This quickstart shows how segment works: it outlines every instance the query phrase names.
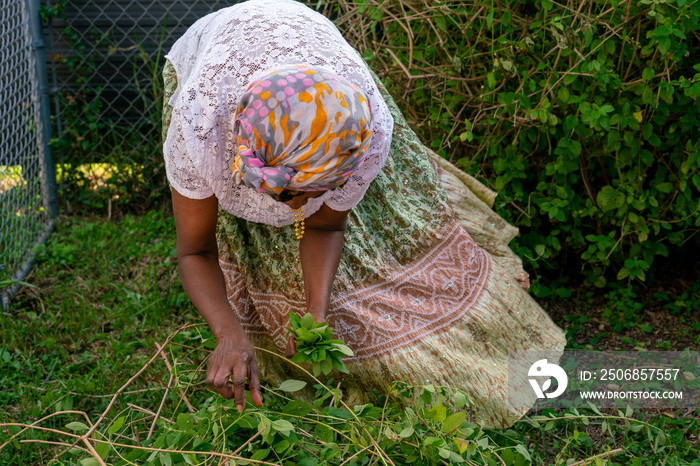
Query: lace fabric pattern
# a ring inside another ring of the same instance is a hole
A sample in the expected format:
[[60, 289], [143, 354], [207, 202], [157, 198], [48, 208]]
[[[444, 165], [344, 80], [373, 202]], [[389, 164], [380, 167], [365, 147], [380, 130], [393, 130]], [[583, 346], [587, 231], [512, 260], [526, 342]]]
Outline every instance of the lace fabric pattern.
[[324, 204], [337, 211], [349, 210], [360, 202], [370, 183], [384, 166], [391, 142], [393, 119], [363, 59], [343, 38], [335, 26], [324, 16], [293, 0], [250, 0], [211, 14], [197, 21], [175, 44], [166, 57], [176, 69], [178, 86], [168, 104], [174, 109], [164, 145], [167, 176], [173, 188], [186, 197], [199, 200], [215, 194], [223, 210], [246, 220], [276, 226], [291, 225], [294, 221], [293, 212], [288, 206], [245, 186], [237, 186], [232, 177], [232, 166], [235, 153], [233, 121], [239, 98], [250, 83], [263, 74], [284, 65], [300, 64], [323, 67], [359, 86], [368, 97], [373, 117], [372, 136], [365, 163], [353, 174], [344, 186], [309, 200], [304, 209], [305, 215], [310, 216]]

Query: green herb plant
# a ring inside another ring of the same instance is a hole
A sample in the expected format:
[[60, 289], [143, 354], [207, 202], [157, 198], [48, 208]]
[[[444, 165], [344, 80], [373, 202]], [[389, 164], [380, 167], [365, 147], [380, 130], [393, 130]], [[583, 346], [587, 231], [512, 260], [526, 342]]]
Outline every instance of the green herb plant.
[[288, 330], [288, 335], [293, 335], [297, 344], [297, 352], [291, 360], [298, 363], [309, 361], [312, 365], [314, 376], [318, 376], [322, 371], [326, 376], [334, 367], [341, 372], [349, 373], [341, 359], [343, 355], [353, 356], [352, 350], [341, 341], [332, 338], [332, 328], [326, 322], [316, 323], [312, 315], [307, 313], [303, 318], [293, 312], [290, 316], [290, 326]]

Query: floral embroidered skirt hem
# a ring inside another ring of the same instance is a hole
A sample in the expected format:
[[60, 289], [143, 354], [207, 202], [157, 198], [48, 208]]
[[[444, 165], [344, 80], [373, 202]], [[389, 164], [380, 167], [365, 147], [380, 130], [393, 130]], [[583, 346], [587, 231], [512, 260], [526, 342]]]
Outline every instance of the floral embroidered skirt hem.
[[[491, 209], [496, 194], [422, 145], [379, 80], [374, 78], [395, 119], [391, 150], [385, 167], [371, 184], [361, 203], [349, 213], [342, 258], [335, 280], [327, 318], [336, 336], [351, 348], [355, 356], [343, 358], [350, 374], [333, 372], [322, 380], [332, 377], [350, 406], [374, 401], [373, 393], [388, 394], [395, 380], [414, 386], [450, 387], [466, 393], [471, 403], [467, 408], [468, 420], [492, 428], [506, 428], [520, 418], [537, 399], [524, 376], [509, 378], [509, 353], [534, 352], [519, 362], [526, 368], [538, 359], [536, 351], [547, 351], [556, 363], [567, 341], [563, 332], [521, 286], [528, 280], [521, 261], [507, 245], [518, 232]], [[257, 351], [260, 377], [274, 387], [289, 378], [304, 378], [283, 357], [290, 312], [305, 314], [305, 299], [298, 247], [292, 226], [279, 228], [243, 220], [220, 210], [217, 231], [221, 267], [226, 280], [229, 300], [253, 344], [278, 354]], [[168, 61], [165, 71], [166, 101], [177, 85], [174, 70]], [[512, 403], [514, 383], [521, 401]], [[164, 129], [169, 123], [169, 107], [165, 106]], [[311, 390], [297, 394], [308, 399], [313, 394]]]

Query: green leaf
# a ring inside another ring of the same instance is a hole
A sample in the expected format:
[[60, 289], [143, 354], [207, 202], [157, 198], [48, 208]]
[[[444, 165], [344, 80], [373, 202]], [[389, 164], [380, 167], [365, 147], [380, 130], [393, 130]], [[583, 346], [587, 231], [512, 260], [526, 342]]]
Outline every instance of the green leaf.
[[436, 16], [434, 19], [436, 24], [439, 29], [443, 31], [447, 31], [447, 25], [446, 20], [444, 16]]
[[517, 452], [521, 454], [527, 460], [531, 462], [532, 462], [532, 459], [529, 452], [525, 446], [521, 444], [517, 444], [515, 448]]
[[466, 404], [467, 399], [466, 395], [462, 392], [457, 390], [454, 394], [455, 409], [459, 410], [463, 408]]
[[564, 87], [560, 87], [558, 90], [558, 97], [561, 101], [565, 103], [568, 102], [570, 94], [568, 88]]
[[160, 452], [158, 456], [159, 456], [161, 464], [164, 466], [172, 466], [173, 463], [172, 460], [171, 454], [166, 452]]
[[326, 406], [324, 409], [325, 412], [330, 415], [336, 417], [346, 420], [352, 418], [352, 413], [345, 409], [331, 406]]
[[72, 422], [68, 424], [65, 427], [73, 431], [78, 432], [85, 431], [89, 430], [89, 427], [85, 424], [81, 422]]
[[319, 462], [318, 459], [312, 456], [308, 456], [308, 457], [302, 459], [297, 462], [298, 466], [317, 466]]
[[429, 436], [424, 439], [423, 444], [423, 445], [428, 446], [438, 445], [442, 445], [444, 444], [444, 440], [440, 438], [436, 437]]
[[602, 414], [598, 408], [593, 404], [589, 401], [588, 400], [587, 404], [595, 413], [602, 416]]
[[446, 418], [444, 422], [442, 428], [443, 432], [447, 433], [451, 432], [462, 425], [466, 419], [466, 412], [462, 411], [458, 412], [452, 414]]
[[109, 435], [113, 434], [120, 430], [123, 425], [125, 420], [124, 416], [120, 416], [122, 417], [117, 418], [114, 422], [109, 428], [107, 432]]
[[664, 193], [669, 193], [673, 190], [673, 186], [672, 183], [668, 182], [664, 182], [657, 185], [656, 184], [656, 189], [661, 192]]
[[276, 431], [280, 433], [285, 436], [289, 436], [289, 435], [294, 429], [294, 425], [289, 422], [285, 420], [280, 419], [272, 422], [272, 428]]
[[110, 450], [110, 444], [104, 443], [99, 443], [94, 446], [95, 450], [98, 454], [103, 460], [107, 458], [108, 455]]
[[620, 192], [608, 185], [606, 185], [599, 191], [596, 197], [596, 201], [598, 205], [603, 211], [607, 211], [621, 207], [624, 204], [625, 198], [624, 194]]
[[414, 433], [415, 431], [413, 427], [407, 427], [400, 432], [399, 435], [400, 438], [407, 438], [411, 437]]
[[353, 356], [354, 354], [352, 350], [347, 346], [343, 344], [335, 344], [334, 346], [334, 350], [336, 350], [342, 353], [347, 356]]
[[439, 422], [443, 422], [446, 418], [447, 410], [445, 406], [441, 404], [437, 404], [428, 410], [426, 414], [428, 418], [434, 421]]
[[214, 450], [214, 446], [209, 442], [204, 442], [200, 443], [193, 447], [193, 451], [208, 452]]
[[300, 416], [305, 416], [313, 411], [313, 407], [307, 403], [299, 400], [293, 400], [283, 407], [283, 412], [289, 414]]
[[312, 329], [315, 323], [314, 317], [309, 312], [302, 317], [301, 322], [302, 327], [308, 330]]
[[333, 367], [333, 366], [332, 362], [328, 359], [323, 359], [320, 363], [321, 370], [322, 370], [325, 375], [326, 373], [326, 375], [330, 373]]
[[266, 458], [270, 451], [270, 449], [261, 449], [254, 452], [250, 459], [252, 460], [259, 461], [263, 460]]
[[328, 426], [320, 422], [315, 425], [314, 431], [316, 440], [317, 439], [324, 443], [334, 442], [335, 438], [335, 434], [333, 430]]
[[488, 28], [492, 28], [490, 27], [492, 26], [495, 14], [495, 10], [493, 9], [491, 9], [487, 14], [486, 19], [486, 23]]
[[83, 466], [100, 466], [100, 462], [95, 458], [91, 457], [89, 458], [81, 459], [79, 463]]
[[348, 369], [346, 367], [340, 359], [334, 357], [330, 359], [334, 367], [339, 371], [343, 373], [349, 373]]
[[283, 440], [275, 442], [274, 449], [278, 454], [281, 454], [291, 446], [290, 442], [286, 440]]
[[496, 76], [494, 72], [488, 72], [487, 75], [488, 88], [491, 89], [495, 88], [497, 84], [497, 81]]
[[288, 379], [290, 380], [286, 380], [280, 384], [279, 389], [286, 392], [290, 393], [298, 391], [302, 389], [306, 386], [306, 382], [292, 379]]

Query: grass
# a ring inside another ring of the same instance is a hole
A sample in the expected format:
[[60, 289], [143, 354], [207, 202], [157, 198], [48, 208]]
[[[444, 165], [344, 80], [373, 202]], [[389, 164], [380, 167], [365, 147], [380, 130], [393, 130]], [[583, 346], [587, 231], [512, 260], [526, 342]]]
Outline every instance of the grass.
[[[418, 464], [560, 465], [700, 465], [698, 409], [686, 413], [598, 412], [591, 410], [546, 410], [518, 421], [511, 429], [483, 431], [442, 406], [445, 400], [462, 400], [457, 391], [439, 387], [406, 387], [393, 398], [378, 397], [376, 404], [362, 407], [344, 406], [335, 389], [315, 381], [316, 403], [295, 402], [292, 394], [299, 384], [265, 388], [263, 409], [250, 405], [239, 415], [232, 403], [212, 394], [204, 385], [203, 367], [214, 342], [182, 289], [177, 276], [173, 219], [153, 211], [141, 217], [128, 216], [116, 223], [93, 218], [62, 218], [48, 245], [37, 249], [37, 264], [27, 280], [32, 286], [20, 291], [10, 311], [0, 318], [0, 465], [71, 464], [86, 466], [97, 464], [274, 464], [312, 466], [323, 464], [358, 466]], [[698, 301], [694, 295], [661, 295], [671, 313], [697, 313]], [[421, 401], [406, 410], [397, 400], [405, 402], [415, 391]]]

